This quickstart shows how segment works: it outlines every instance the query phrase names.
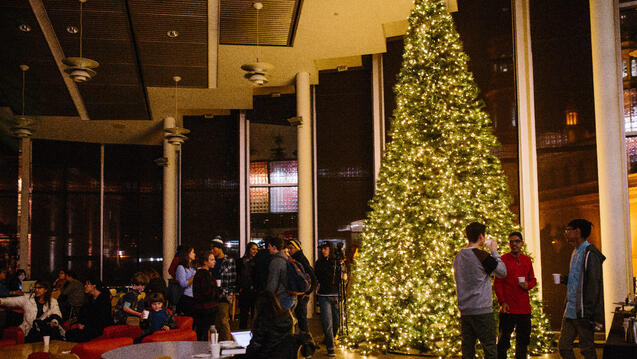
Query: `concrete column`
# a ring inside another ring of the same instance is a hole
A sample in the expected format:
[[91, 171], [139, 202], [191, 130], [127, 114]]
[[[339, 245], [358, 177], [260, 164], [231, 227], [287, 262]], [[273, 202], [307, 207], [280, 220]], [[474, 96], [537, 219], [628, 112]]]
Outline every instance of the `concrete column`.
[[18, 116], [16, 120], [16, 126], [11, 129], [14, 136], [20, 139], [20, 145], [18, 190], [20, 195], [18, 217], [18, 225], [19, 247], [18, 252], [19, 258], [18, 263], [18, 267], [25, 270], [29, 278], [31, 271], [31, 248], [30, 241], [31, 237], [30, 228], [31, 210], [30, 206], [31, 200], [31, 169], [32, 147], [31, 134], [32, 136], [31, 125], [31, 119], [25, 116]]
[[372, 57], [372, 94], [373, 116], [374, 163], [374, 184], [378, 183], [377, 182], [382, 160], [382, 156], [385, 148], [385, 116], [384, 99], [383, 76], [383, 61], [382, 54], [374, 54]]
[[516, 74], [517, 91], [519, 163], [520, 203], [520, 220], [528, 252], [533, 256], [533, 269], [538, 280], [539, 295], [542, 296], [541, 239], [540, 235], [538, 179], [536, 147], [533, 70], [530, 23], [529, 18], [529, 0], [515, 0], [514, 5], [514, 23]]
[[169, 277], [168, 270], [175, 254], [177, 238], [177, 225], [179, 213], [177, 199], [178, 201], [177, 191], [178, 193], [177, 179], [179, 168], [177, 168], [177, 151], [187, 137], [185, 136], [189, 131], [185, 129], [176, 127], [174, 117], [166, 117], [164, 120], [164, 155], [165, 161], [163, 173], [163, 254], [162, 274], [166, 281]]
[[621, 65], [618, 1], [600, 0], [590, 0], [591, 37], [596, 130], [600, 214], [601, 250], [607, 258], [603, 266], [604, 296], [606, 331], [609, 331], [615, 305], [612, 303], [623, 301], [632, 290], [632, 274], [630, 232], [630, 219], [628, 199], [627, 170], [626, 155], [625, 151]]
[[[297, 117], [300, 117], [302, 122], [297, 127], [298, 178], [298, 238], [302, 246], [304, 252], [310, 263], [314, 263], [314, 212], [313, 189], [314, 185], [313, 180], [313, 143], [311, 103], [311, 99], [309, 73], [305, 72], [301, 72], [296, 75], [296, 85]], [[308, 313], [309, 318], [312, 314], [312, 309]]]

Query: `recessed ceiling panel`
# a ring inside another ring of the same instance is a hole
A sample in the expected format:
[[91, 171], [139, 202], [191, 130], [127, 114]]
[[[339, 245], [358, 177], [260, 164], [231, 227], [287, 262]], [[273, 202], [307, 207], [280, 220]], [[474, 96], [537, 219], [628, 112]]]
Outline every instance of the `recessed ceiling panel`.
[[[258, 44], [264, 46], [292, 46], [302, 1], [298, 0], [262, 0], [263, 8], [259, 10], [258, 23]], [[252, 5], [253, 1], [237, 0], [220, 0], [220, 44], [231, 45], [257, 45], [257, 11]]]

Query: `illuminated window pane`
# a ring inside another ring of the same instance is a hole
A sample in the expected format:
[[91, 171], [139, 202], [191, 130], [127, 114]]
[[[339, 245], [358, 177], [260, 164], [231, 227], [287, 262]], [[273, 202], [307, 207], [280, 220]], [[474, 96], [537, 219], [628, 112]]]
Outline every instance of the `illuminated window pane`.
[[250, 162], [250, 185], [264, 184], [268, 184], [268, 171], [267, 162]]
[[637, 137], [629, 137], [625, 139], [627, 156], [628, 156], [629, 173], [633, 173], [637, 172]]
[[298, 211], [298, 194], [297, 187], [271, 187], [271, 193], [270, 212], [275, 213], [293, 213]]
[[628, 73], [627, 64], [625, 60], [622, 61], [623, 73], [622, 71], [623, 75], [624, 78], [628, 76]]
[[298, 183], [297, 161], [274, 161], [270, 163], [270, 178], [271, 184], [294, 184]]
[[269, 195], [268, 188], [250, 188], [250, 213], [268, 213], [269, 209]]
[[637, 132], [637, 89], [624, 89], [624, 110], [625, 128], [625, 132]]
[[631, 77], [637, 77], [637, 59], [633, 58], [631, 58]]

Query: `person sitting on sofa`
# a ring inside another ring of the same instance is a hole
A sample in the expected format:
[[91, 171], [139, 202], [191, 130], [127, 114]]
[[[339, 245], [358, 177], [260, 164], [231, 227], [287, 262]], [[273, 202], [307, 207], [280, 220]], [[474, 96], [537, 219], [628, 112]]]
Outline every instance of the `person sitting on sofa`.
[[172, 313], [165, 308], [165, 300], [163, 294], [155, 292], [150, 294], [147, 301], [149, 305], [146, 310], [144, 310], [140, 326], [143, 330], [143, 332], [141, 336], [135, 339], [134, 343], [141, 343], [142, 339], [147, 336], [152, 334], [157, 331], [162, 330], [166, 331], [177, 328], [177, 324]]
[[102, 284], [98, 277], [91, 277], [84, 282], [84, 291], [88, 298], [81, 308], [78, 315], [77, 328], [69, 331], [66, 336], [67, 340], [73, 342], [86, 342], [102, 335], [104, 328], [113, 324], [111, 313], [111, 308], [110, 293], [102, 288]]
[[64, 331], [60, 325], [62, 320], [57, 300], [51, 297], [51, 288], [49, 282], [38, 280], [35, 284], [33, 293], [15, 297], [0, 298], [0, 305], [15, 308], [22, 308], [24, 311], [24, 317], [23, 322], [19, 326], [25, 335], [25, 342], [29, 343], [41, 341], [44, 336], [49, 336], [53, 339], [63, 339], [64, 335]]

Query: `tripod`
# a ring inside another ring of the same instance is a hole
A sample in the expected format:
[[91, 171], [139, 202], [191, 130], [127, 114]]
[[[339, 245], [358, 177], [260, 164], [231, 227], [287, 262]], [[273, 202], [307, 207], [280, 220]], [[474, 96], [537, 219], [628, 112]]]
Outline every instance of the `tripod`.
[[346, 289], [347, 291], [348, 278], [347, 267], [344, 260], [337, 260], [335, 267], [335, 272], [334, 278], [337, 278], [338, 282], [338, 298], [337, 307], [339, 314], [339, 333], [346, 336], [348, 335], [347, 314], [347, 296]]

